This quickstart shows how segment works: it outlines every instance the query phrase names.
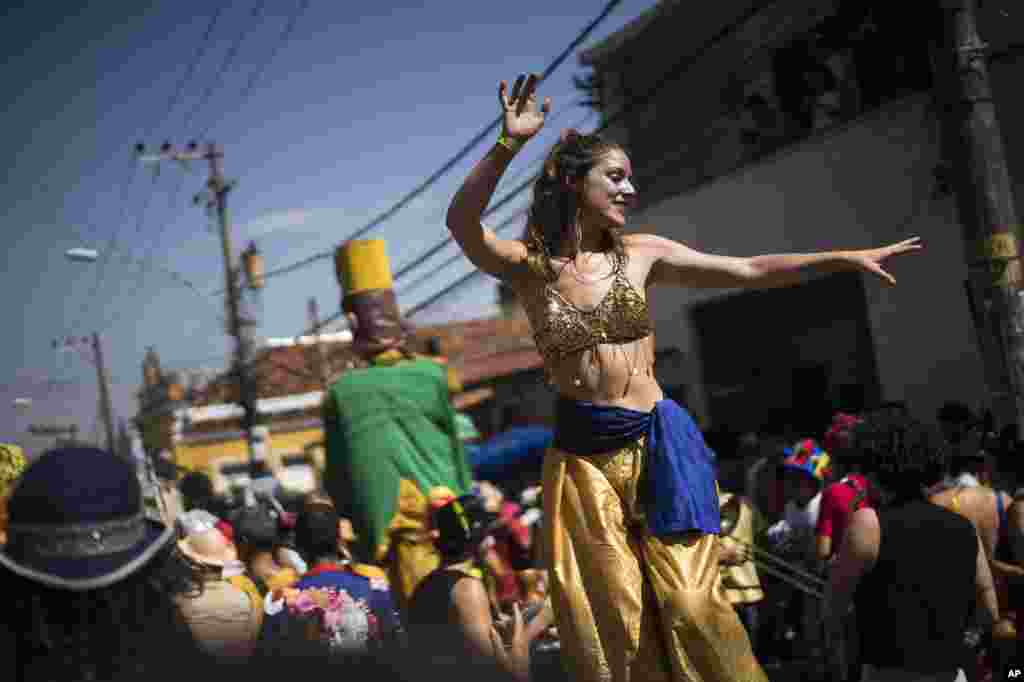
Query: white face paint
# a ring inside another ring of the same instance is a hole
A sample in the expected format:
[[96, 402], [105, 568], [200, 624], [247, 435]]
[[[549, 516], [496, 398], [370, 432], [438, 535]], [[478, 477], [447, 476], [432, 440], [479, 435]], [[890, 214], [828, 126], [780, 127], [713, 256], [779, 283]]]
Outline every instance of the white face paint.
[[585, 226], [590, 225], [601, 228], [621, 228], [625, 226], [628, 212], [634, 204], [637, 192], [632, 182], [632, 168], [628, 158], [621, 150], [612, 150], [601, 159], [590, 171], [584, 179], [582, 190], [582, 216]]

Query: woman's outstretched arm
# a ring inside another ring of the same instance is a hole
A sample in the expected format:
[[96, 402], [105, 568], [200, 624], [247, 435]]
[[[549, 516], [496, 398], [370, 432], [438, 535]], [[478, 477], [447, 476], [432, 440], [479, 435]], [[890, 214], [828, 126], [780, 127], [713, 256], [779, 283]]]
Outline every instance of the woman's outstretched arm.
[[495, 277], [504, 277], [513, 266], [520, 264], [526, 258], [526, 247], [521, 241], [501, 239], [481, 224], [482, 215], [494, 192], [499, 180], [519, 148], [542, 128], [545, 117], [550, 108], [550, 99], [546, 99], [541, 107], [536, 106], [535, 90], [538, 78], [535, 74], [526, 79], [522, 75], [516, 81], [510, 95], [506, 92], [507, 85], [503, 80], [499, 87], [499, 97], [504, 114], [503, 131], [499, 141], [473, 169], [453, 198], [447, 213], [447, 226], [464, 253], [477, 268]]
[[786, 286], [800, 281], [806, 271], [823, 273], [847, 270], [859, 270], [875, 274], [891, 284], [895, 284], [895, 279], [882, 266], [882, 262], [895, 255], [924, 248], [917, 237], [875, 249], [824, 252], [804, 254], [778, 254], [749, 257], [732, 257], [702, 253], [672, 240], [651, 234], [633, 235], [631, 240], [639, 252], [650, 258], [651, 266], [648, 284], [662, 284], [703, 288], [730, 288], [734, 287], [763, 288]]

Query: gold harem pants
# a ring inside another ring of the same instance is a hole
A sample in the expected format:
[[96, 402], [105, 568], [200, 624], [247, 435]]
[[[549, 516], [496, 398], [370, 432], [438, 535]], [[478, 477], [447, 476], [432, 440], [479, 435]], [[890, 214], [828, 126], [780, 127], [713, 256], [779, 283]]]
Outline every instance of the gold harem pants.
[[542, 548], [549, 571], [550, 588], [560, 637], [563, 662], [574, 682], [650, 682], [673, 680], [700, 682], [768, 682], [754, 656], [746, 630], [721, 589], [718, 536], [696, 533], [661, 539], [650, 534], [637, 498], [646, 452], [642, 440], [618, 451], [585, 457], [552, 448], [545, 455], [543, 476], [544, 524]]

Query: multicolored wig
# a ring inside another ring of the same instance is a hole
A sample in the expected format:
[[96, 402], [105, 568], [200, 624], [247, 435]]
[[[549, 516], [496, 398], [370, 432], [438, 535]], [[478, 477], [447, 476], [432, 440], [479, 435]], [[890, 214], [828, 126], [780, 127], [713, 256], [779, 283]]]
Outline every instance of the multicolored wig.
[[829, 454], [819, 446], [814, 439], [804, 439], [797, 442], [794, 446], [784, 449], [783, 469], [789, 471], [796, 471], [820, 482], [826, 481], [831, 475], [831, 463]]

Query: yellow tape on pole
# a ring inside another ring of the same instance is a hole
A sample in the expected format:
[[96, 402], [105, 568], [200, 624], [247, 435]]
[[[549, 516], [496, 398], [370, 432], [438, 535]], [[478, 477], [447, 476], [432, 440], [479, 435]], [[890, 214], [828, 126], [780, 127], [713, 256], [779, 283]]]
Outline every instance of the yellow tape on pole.
[[993, 284], [1003, 288], [1020, 286], [1022, 280], [1018, 241], [1014, 232], [1000, 232], [981, 240], [979, 249], [984, 263], [991, 268]]

